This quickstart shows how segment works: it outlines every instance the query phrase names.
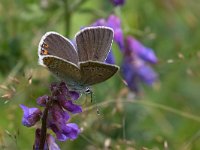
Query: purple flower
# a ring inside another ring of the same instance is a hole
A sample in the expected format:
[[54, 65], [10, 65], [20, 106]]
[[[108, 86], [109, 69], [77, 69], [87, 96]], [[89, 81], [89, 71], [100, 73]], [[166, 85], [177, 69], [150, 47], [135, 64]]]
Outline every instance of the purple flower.
[[[41, 131], [38, 127], [35, 132], [35, 141], [33, 146], [33, 150], [39, 150], [39, 146], [40, 142], [41, 132], [40, 134]], [[47, 143], [45, 143], [44, 150], [47, 150]]]
[[24, 105], [21, 104], [20, 106], [22, 109], [24, 113], [23, 117], [22, 122], [23, 125], [29, 127], [35, 125], [36, 122], [40, 120], [42, 113], [38, 108], [29, 108]]
[[52, 84], [51, 89], [51, 90], [53, 94], [53, 99], [59, 103], [60, 107], [65, 108], [63, 109], [67, 110], [72, 113], [78, 113], [82, 112], [82, 110], [81, 106], [77, 105], [72, 102], [80, 97], [80, 94], [74, 91], [69, 91], [65, 83], [63, 82], [59, 83], [61, 84]]
[[[130, 37], [126, 38], [126, 47], [124, 53], [124, 58], [123, 63], [121, 68], [122, 72], [122, 74], [129, 88], [133, 91], [137, 93], [139, 92], [139, 82], [141, 81], [147, 84], [148, 85], [153, 85], [153, 84], [157, 79], [158, 78], [157, 75], [151, 67], [147, 62], [147, 58], [149, 63], [150, 59], [152, 63], [157, 61], [157, 59], [153, 51], [148, 52], [149, 49], [144, 47], [143, 45], [133, 38], [129, 36]], [[141, 57], [141, 51], [145, 53], [142, 53], [142, 54], [146, 54], [148, 55], [142, 55], [144, 57]], [[152, 53], [154, 57], [148, 57], [151, 56], [147, 54], [149, 54]]]
[[139, 42], [139, 41], [134, 38], [130, 36], [129, 35], [126, 39], [126, 44], [127, 48], [131, 51], [133, 51], [134, 54], [138, 56], [145, 61], [152, 63], [157, 63], [157, 58], [153, 50], [147, 47], [146, 47]]
[[81, 113], [82, 111], [82, 110], [81, 106], [75, 104], [70, 100], [63, 100], [65, 99], [61, 100], [60, 98], [60, 102], [59, 100], [61, 106], [65, 109], [74, 114], [77, 113]]
[[121, 67], [121, 71], [124, 79], [126, 83], [130, 90], [135, 92], [138, 93], [139, 93], [139, 86], [138, 82], [139, 84], [138, 79], [139, 81], [137, 74], [137, 73], [133, 65], [129, 62], [125, 60], [124, 61]]
[[118, 45], [121, 50], [125, 49], [124, 48], [124, 41], [123, 32], [121, 26], [121, 22], [120, 18], [114, 15], [110, 15], [107, 20], [107, 26], [112, 28], [114, 31], [114, 39], [115, 41]]
[[[51, 96], [44, 95], [36, 99], [39, 106], [45, 107], [44, 113], [42, 118], [42, 122], [46, 122], [47, 123], [46, 127], [52, 130], [56, 135], [57, 139], [61, 141], [65, 141], [69, 139], [73, 140], [77, 138], [80, 132], [80, 130], [76, 124], [74, 123], [68, 123], [70, 116], [68, 112], [68, 111], [72, 113], [78, 113], [82, 112], [82, 110], [81, 106], [75, 104], [74, 101], [78, 99], [81, 95], [75, 91], [69, 91], [65, 83], [61, 82], [60, 84], [55, 83], [51, 84], [50, 88], [51, 92]], [[23, 105], [20, 105], [24, 112], [24, 115], [22, 121], [23, 125], [24, 125], [28, 127], [35, 125], [36, 122], [41, 118], [42, 114], [42, 112], [37, 108], [29, 108]], [[46, 134], [46, 140], [44, 144], [44, 149], [47, 150], [58, 150], [60, 149], [56, 143], [55, 144], [55, 139], [49, 134], [45, 132], [42, 134]], [[35, 142], [33, 146], [33, 150], [39, 150], [40, 143], [41, 141], [40, 137], [41, 137], [41, 131], [40, 129], [36, 129], [35, 136]]]
[[152, 68], [152, 66], [151, 68], [148, 64], [142, 63], [144, 64], [140, 64], [142, 65], [138, 67], [140, 68], [136, 68], [138, 69], [137, 73], [138, 71], [138, 75], [142, 81], [149, 85], [153, 85], [153, 84], [157, 79], [158, 78], [156, 73], [155, 72]]
[[[46, 137], [45, 145], [44, 146], [44, 150], [60, 150], [60, 149], [56, 143], [55, 144], [55, 140], [53, 136], [49, 134], [47, 134]], [[35, 141], [33, 146], [33, 150], [39, 150], [40, 139], [41, 135], [41, 131], [38, 127], [38, 129], [36, 129], [35, 134]]]
[[78, 92], [74, 91], [69, 91], [69, 93], [71, 100], [77, 100], [80, 96], [80, 94]]
[[47, 95], [43, 95], [45, 96], [42, 96], [38, 98], [37, 97], [37, 101], [36, 99], [38, 105], [43, 106], [43, 107], [47, 105], [46, 104], [49, 98]]
[[55, 144], [55, 139], [52, 135], [48, 134], [47, 135], [46, 140], [48, 147], [49, 150], [60, 150], [60, 149], [56, 143]]
[[109, 51], [111, 52], [109, 52], [105, 62], [111, 64], [115, 64], [115, 60], [112, 50]]
[[102, 19], [99, 19], [90, 26], [106, 26], [107, 23], [105, 19], [101, 18]]
[[118, 6], [123, 5], [125, 2], [125, 0], [109, 0], [114, 4], [112, 5]]
[[69, 117], [68, 113], [62, 109], [62, 108], [59, 104], [55, 103], [54, 103], [52, 107], [49, 110], [48, 118], [47, 120], [49, 128], [51, 128], [53, 132], [55, 132], [57, 139], [61, 141], [64, 141], [68, 139], [74, 139], [78, 136], [79, 132], [79, 129], [77, 125], [73, 123], [73, 126], [69, 126], [72, 124], [67, 124]]

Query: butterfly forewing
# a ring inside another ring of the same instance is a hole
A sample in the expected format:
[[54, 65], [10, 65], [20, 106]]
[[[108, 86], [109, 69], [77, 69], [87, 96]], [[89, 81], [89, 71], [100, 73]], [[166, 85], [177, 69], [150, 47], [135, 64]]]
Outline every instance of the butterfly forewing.
[[81, 76], [81, 80], [84, 85], [88, 86], [102, 82], [110, 78], [111, 77], [118, 71], [119, 67], [115, 65], [113, 65], [97, 62], [92, 61], [89, 61], [85, 62], [81, 62], [80, 64]]
[[61, 35], [55, 32], [47, 32], [42, 38], [40, 42], [38, 50], [39, 56], [41, 55], [42, 56], [49, 55], [56, 56], [63, 59], [71, 62], [75, 64], [78, 64], [78, 55], [74, 47], [70, 41]]
[[69, 62], [59, 58], [52, 56], [47, 56], [43, 57], [43, 64], [54, 74], [61, 79], [65, 81], [69, 87], [79, 86], [78, 85], [80, 82], [81, 77], [80, 70], [77, 66]]
[[113, 38], [113, 31], [111, 28], [105, 27], [91, 27], [84, 29], [76, 35], [77, 53], [78, 51], [79, 62], [87, 61], [90, 60], [104, 62], [106, 58], [111, 47], [112, 42]]

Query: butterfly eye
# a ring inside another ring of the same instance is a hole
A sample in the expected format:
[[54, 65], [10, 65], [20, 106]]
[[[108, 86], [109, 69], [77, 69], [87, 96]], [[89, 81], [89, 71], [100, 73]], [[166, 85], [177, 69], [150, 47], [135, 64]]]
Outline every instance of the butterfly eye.
[[85, 91], [86, 94], [91, 94], [92, 92], [92, 91], [88, 86]]

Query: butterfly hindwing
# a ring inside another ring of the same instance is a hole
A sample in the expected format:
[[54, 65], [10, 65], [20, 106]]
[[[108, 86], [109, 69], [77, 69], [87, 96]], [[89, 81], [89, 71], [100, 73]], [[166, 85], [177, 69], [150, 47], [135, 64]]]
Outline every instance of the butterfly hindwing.
[[78, 86], [78, 85], [80, 82], [81, 77], [80, 70], [76, 65], [72, 64], [72, 63], [57, 57], [51, 56], [46, 56], [42, 58], [43, 62], [44, 65], [54, 74], [61, 79], [67, 82], [68, 86], [74, 87], [72, 86]]
[[80, 31], [76, 36], [77, 49], [79, 60], [79, 62], [88, 61], [88, 60], [104, 62], [106, 58], [111, 47], [112, 42], [113, 38], [113, 31], [111, 28], [105, 27], [89, 27]]
[[84, 85], [88, 86], [102, 82], [110, 78], [111, 77], [118, 71], [119, 67], [115, 65], [112, 65], [104, 63], [96, 62], [92, 61], [88, 61], [86, 62], [82, 62], [80, 63], [81, 77], [81, 81], [82, 81]]

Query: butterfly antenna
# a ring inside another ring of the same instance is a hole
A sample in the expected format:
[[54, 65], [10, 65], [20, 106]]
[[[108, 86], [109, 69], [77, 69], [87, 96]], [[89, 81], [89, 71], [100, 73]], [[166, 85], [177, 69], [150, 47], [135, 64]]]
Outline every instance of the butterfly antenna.
[[93, 91], [89, 88], [86, 90], [86, 93], [90, 94], [91, 99], [91, 103], [94, 102], [97, 114], [100, 115], [99, 109], [97, 105], [96, 100], [94, 97], [93, 99], [94, 95]]
[[100, 115], [99, 109], [97, 105], [95, 97], [93, 100], [94, 93], [93, 92], [93, 91], [90, 92], [91, 96], [91, 103], [92, 103], [94, 99], [94, 103], [96, 108], [97, 115]]

